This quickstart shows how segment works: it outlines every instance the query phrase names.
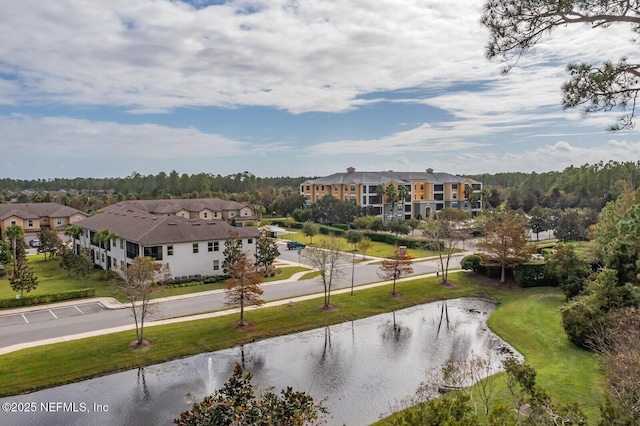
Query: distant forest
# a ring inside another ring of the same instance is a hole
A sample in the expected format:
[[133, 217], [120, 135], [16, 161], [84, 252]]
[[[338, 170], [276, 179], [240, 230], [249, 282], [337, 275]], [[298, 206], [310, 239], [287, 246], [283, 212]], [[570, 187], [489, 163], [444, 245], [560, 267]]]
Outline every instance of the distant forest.
[[[86, 211], [91, 211], [124, 199], [158, 199], [215, 197], [243, 202], [262, 207], [265, 212], [285, 215], [304, 205], [304, 200], [299, 193], [299, 185], [310, 177], [258, 177], [247, 171], [223, 176], [209, 173], [180, 174], [174, 170], [169, 173], [162, 173], [145, 175], [135, 172], [125, 178], [64, 178], [21, 180], [5, 178], [0, 179], [0, 202], [35, 202], [54, 201]], [[572, 166], [560, 171], [540, 173], [525, 173], [519, 172], [471, 175], [466, 176], [482, 182], [486, 190], [483, 196], [486, 205], [494, 207], [504, 203], [511, 208], [529, 211], [535, 206], [564, 209], [569, 208], [588, 208], [598, 211], [609, 201], [614, 199], [625, 190], [633, 190], [640, 187], [640, 162], [621, 162], [609, 161], [583, 165], [579, 167]]]

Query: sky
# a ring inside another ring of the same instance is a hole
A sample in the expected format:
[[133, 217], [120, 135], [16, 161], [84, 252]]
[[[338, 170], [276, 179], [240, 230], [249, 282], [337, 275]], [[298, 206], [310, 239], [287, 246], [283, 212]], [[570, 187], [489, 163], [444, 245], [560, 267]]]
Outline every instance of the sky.
[[33, 179], [88, 177], [124, 177], [136, 172], [145, 175], [161, 172], [228, 174], [247, 171], [257, 176], [323, 176], [353, 167], [361, 171], [423, 171], [427, 168], [457, 174], [550, 171], [602, 161], [636, 161], [640, 159], [639, 130], [607, 131], [621, 113], [598, 113], [585, 118], [579, 109], [562, 110], [561, 85], [568, 79], [566, 64], [639, 56], [628, 27], [600, 29], [578, 26], [552, 32], [507, 75], [500, 73], [504, 64], [484, 58], [489, 32], [479, 24], [484, 0], [231, 0], [100, 0], [0, 0], [0, 178]]

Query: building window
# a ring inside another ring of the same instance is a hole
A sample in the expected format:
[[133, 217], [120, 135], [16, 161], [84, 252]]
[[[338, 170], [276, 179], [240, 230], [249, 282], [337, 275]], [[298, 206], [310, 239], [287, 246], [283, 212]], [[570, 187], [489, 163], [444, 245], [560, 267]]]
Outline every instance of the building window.
[[214, 218], [217, 218], [218, 216], [218, 212], [214, 212]]
[[213, 251], [217, 252], [218, 250], [219, 252], [219, 241], [218, 243], [217, 241], [213, 243]]
[[213, 252], [213, 242], [209, 242], [207, 243], [208, 245], [208, 252]]
[[111, 240], [111, 246], [112, 248], [116, 248], [116, 240], [115, 238]]
[[351, 192], [355, 192], [356, 190], [356, 186], [355, 184], [351, 184], [350, 188]]
[[434, 191], [443, 191], [444, 189], [443, 190], [443, 185], [441, 184], [436, 184], [438, 185], [434, 185]]
[[162, 246], [152, 246], [150, 247], [145, 247], [143, 248], [144, 256], [146, 257], [150, 257], [155, 260], [161, 260], [163, 259], [162, 254]]
[[219, 260], [213, 260], [213, 270], [216, 271], [220, 269]]
[[249, 244], [253, 244], [253, 240], [252, 238], [248, 238], [247, 243]]
[[16, 221], [14, 220], [11, 221], [11, 226], [15, 226], [16, 225]]
[[321, 187], [322, 192], [323, 191], [325, 191], [325, 187], [323, 184]]
[[33, 220], [28, 220], [28, 227], [33, 227]]
[[357, 202], [357, 197], [355, 195], [351, 195], [350, 198], [350, 202], [354, 203], [355, 205]]
[[203, 216], [205, 219], [208, 218], [208, 213], [206, 212], [204, 212]]
[[192, 246], [192, 250], [194, 254], [197, 254], [199, 251], [199, 244], [197, 243], [193, 243]]
[[62, 225], [62, 220], [63, 219], [59, 218], [57, 220], [57, 225]]
[[124, 249], [124, 240], [122, 239], [120, 239], [120, 249]]
[[457, 199], [457, 193], [452, 193], [452, 199]]
[[173, 245], [168, 245], [167, 248], [167, 256], [172, 256], [173, 254]]
[[306, 191], [310, 191], [310, 185], [306, 185]]
[[453, 183], [452, 185], [452, 189], [455, 190], [459, 189], [458, 188], [458, 184], [457, 183]]

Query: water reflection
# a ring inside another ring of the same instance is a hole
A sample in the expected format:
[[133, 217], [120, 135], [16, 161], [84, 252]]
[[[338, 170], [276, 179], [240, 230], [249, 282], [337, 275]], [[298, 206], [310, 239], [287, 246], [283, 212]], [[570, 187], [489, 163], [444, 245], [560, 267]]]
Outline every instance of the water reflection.
[[487, 330], [486, 319], [494, 306], [491, 302], [478, 299], [460, 299], [448, 302], [445, 309], [442, 303], [428, 304], [374, 317], [253, 343], [222, 351], [209, 353], [98, 378], [16, 397], [4, 398], [0, 402], [34, 402], [38, 404], [56, 401], [108, 405], [108, 412], [66, 412], [0, 413], [0, 424], [25, 425], [120, 425], [125, 424], [148, 425], [168, 425], [183, 411], [190, 409], [192, 403], [220, 388], [232, 374], [236, 362], [252, 374], [254, 383], [264, 389], [273, 386], [276, 392], [288, 386], [308, 392], [317, 399], [328, 398], [326, 403], [332, 414], [327, 424], [356, 426], [370, 424], [397, 402], [413, 395], [428, 369], [441, 365], [449, 358], [464, 359], [474, 355], [492, 354], [495, 363], [490, 372], [510, 353], [504, 351], [505, 344]]

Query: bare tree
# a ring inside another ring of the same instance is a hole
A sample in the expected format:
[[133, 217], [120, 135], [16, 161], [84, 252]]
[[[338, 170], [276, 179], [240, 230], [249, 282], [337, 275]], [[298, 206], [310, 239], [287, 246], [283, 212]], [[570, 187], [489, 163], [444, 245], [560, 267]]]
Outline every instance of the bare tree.
[[229, 265], [229, 273], [230, 277], [226, 282], [226, 299], [227, 297], [226, 305], [231, 306], [240, 306], [240, 319], [238, 325], [242, 327], [246, 325], [244, 321], [244, 307], [247, 305], [260, 305], [264, 302], [258, 297], [264, 293], [260, 286], [262, 279], [261, 275], [255, 271], [255, 267], [244, 252], [238, 252], [235, 262]]
[[134, 258], [132, 264], [121, 268], [120, 273], [121, 280], [116, 281], [116, 285], [120, 291], [122, 291], [129, 301], [131, 310], [134, 317], [136, 329], [136, 346], [139, 347], [144, 344], [144, 325], [145, 319], [153, 313], [156, 307], [151, 298], [153, 291], [153, 286], [160, 280], [170, 276], [169, 265], [167, 264], [163, 265], [156, 262], [150, 257], [138, 257]]
[[458, 209], [445, 209], [431, 216], [427, 219], [422, 227], [423, 231], [423, 236], [435, 242], [437, 246], [439, 256], [440, 266], [443, 273], [441, 283], [446, 284], [448, 280], [448, 272], [450, 260], [457, 241], [461, 240], [465, 228], [460, 226], [469, 219], [468, 215], [463, 211]]
[[304, 257], [309, 264], [320, 272], [320, 278], [324, 288], [324, 301], [323, 308], [327, 310], [330, 306], [331, 287], [334, 281], [344, 275], [342, 268], [347, 265], [347, 261], [341, 252], [342, 248], [342, 240], [332, 236], [322, 240], [318, 247], [307, 247], [304, 251]]
[[398, 294], [396, 291], [396, 282], [398, 278], [413, 273], [413, 269], [411, 265], [411, 261], [406, 254], [405, 250], [401, 249], [397, 245], [391, 259], [386, 259], [381, 262], [381, 265], [378, 271], [378, 276], [385, 280], [393, 280], [393, 286], [391, 294], [394, 296]]

